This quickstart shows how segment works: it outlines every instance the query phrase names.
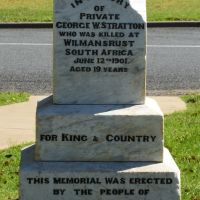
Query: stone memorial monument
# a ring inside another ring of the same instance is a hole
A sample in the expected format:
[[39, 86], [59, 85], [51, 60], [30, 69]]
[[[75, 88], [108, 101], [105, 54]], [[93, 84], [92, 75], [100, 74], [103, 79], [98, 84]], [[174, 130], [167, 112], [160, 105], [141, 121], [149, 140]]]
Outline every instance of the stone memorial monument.
[[78, 200], [82, 199], [89, 200], [115, 200], [133, 199], [138, 200], [180, 200], [180, 172], [168, 150], [163, 147], [163, 114], [155, 101], [145, 96], [146, 46], [146, 0], [54, 0], [54, 34], [53, 95], [38, 103], [36, 118], [36, 144], [22, 150], [20, 169], [20, 200]]

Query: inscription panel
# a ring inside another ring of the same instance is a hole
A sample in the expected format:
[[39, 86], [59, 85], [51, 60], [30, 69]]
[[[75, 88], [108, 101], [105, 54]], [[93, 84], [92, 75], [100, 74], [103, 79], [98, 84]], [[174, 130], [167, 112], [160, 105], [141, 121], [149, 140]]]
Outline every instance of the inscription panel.
[[36, 159], [44, 161], [127, 161], [162, 161], [163, 157], [163, 115], [155, 101], [147, 97], [146, 104], [133, 106], [127, 105], [52, 105], [50, 98], [42, 101], [47, 101], [46, 104], [40, 103], [37, 110], [36, 143]]
[[155, 199], [166, 200], [180, 200], [180, 187], [179, 183], [180, 177], [180, 173], [172, 158], [167, 150], [165, 150], [165, 158], [163, 163], [147, 162], [69, 162], [35, 162], [33, 159], [33, 149], [29, 148], [23, 151], [22, 158], [20, 175], [21, 179], [20, 181], [21, 185], [21, 200], [33, 199], [33, 195], [38, 200], [48, 199], [49, 200], [63, 200], [96, 199], [114, 200], [115, 199], [122, 200], [126, 199], [149, 200]]
[[145, 67], [146, 63], [145, 59], [146, 51], [146, 19], [145, 0], [118, 1], [98, 0], [77, 1], [61, 0], [55, 2], [54, 37], [54, 103], [59, 104], [141, 104], [144, 102], [145, 90]]

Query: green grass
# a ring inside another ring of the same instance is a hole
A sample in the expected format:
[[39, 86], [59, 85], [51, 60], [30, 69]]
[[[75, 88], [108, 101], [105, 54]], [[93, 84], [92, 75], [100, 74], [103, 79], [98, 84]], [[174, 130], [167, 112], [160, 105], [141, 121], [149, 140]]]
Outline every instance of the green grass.
[[0, 199], [3, 200], [16, 200], [18, 196], [19, 182], [18, 177], [19, 179], [19, 171], [20, 153], [20, 149], [23, 147], [21, 146], [18, 146], [11, 148], [1, 151], [0, 152]]
[[148, 16], [148, 21], [192, 21], [192, 20], [196, 21], [200, 20], [200, 0], [147, 0]]
[[0, 21], [3, 22], [47, 22], [52, 21], [52, 16], [53, 0], [0, 0]]
[[24, 93], [8, 92], [0, 92], [0, 106], [11, 104], [16, 103], [25, 102], [23, 101], [28, 101], [28, 100], [30, 96], [30, 94], [26, 93], [22, 92]]
[[180, 168], [182, 177], [182, 200], [200, 200], [200, 94], [198, 95], [183, 96], [184, 101], [187, 102], [188, 110], [183, 112], [178, 112], [171, 115], [165, 117], [165, 145], [170, 151], [174, 157], [177, 163]]
[[[0, 21], [3, 22], [52, 22], [53, 4], [53, 0], [0, 0]], [[200, 20], [200, 0], [147, 0], [148, 21], [170, 21], [179, 20], [177, 21], [184, 20], [188, 21], [195, 20]]]
[[[196, 95], [184, 96], [183, 98], [187, 103], [188, 108], [187, 111], [174, 113], [165, 117], [165, 146], [170, 150], [174, 157], [181, 171], [182, 183], [182, 200], [200, 200], [200, 124], [200, 94]], [[20, 150], [23, 146], [17, 146], [1, 151], [0, 152], [0, 200], [16, 200], [18, 197], [18, 191], [19, 187], [18, 178], [19, 165], [20, 155]]]

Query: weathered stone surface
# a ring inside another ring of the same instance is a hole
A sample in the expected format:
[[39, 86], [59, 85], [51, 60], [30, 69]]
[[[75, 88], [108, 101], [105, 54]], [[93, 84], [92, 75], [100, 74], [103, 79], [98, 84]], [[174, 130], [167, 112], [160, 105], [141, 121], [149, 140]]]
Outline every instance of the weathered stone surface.
[[36, 128], [36, 159], [44, 161], [162, 161], [163, 155], [163, 115], [155, 101], [147, 97], [145, 104], [132, 106], [128, 105], [53, 105], [51, 96], [41, 102], [39, 104], [37, 109]]
[[145, 70], [146, 62], [145, 58], [146, 52], [146, 4], [145, 0], [126, 0], [122, 1], [104, 0], [98, 1], [92, 0], [78, 1], [61, 0], [55, 1], [54, 36], [54, 85], [54, 104], [143, 104], [145, 96]]
[[127, 199], [148, 200], [153, 200], [157, 199], [162, 200], [180, 200], [180, 172], [167, 149], [165, 150], [163, 163], [149, 162], [38, 162], [34, 161], [33, 146], [22, 151], [22, 157], [20, 171], [20, 200], [42, 200], [46, 199], [51, 200], [78, 200], [82, 199], [89, 200], [93, 199], [104, 200], [112, 200], [116, 199], [121, 200]]

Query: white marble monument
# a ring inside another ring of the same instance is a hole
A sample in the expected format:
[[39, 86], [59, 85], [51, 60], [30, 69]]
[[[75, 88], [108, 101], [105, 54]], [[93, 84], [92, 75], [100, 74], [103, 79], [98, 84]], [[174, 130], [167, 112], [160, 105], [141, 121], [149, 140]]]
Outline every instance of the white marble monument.
[[53, 80], [54, 92], [53, 99], [55, 104], [139, 104], [144, 103], [145, 93], [146, 39], [146, 19], [145, 0], [134, 0], [130, 1], [124, 0], [100, 0], [102, 1], [90, 0], [82, 1], [56, 0], [54, 6], [55, 10], [54, 27], [54, 76]]
[[133, 200], [180, 200], [180, 172], [168, 150], [164, 148], [163, 133], [163, 114], [155, 101], [145, 96], [146, 46], [146, 0], [54, 0], [54, 55], [53, 78], [54, 86], [53, 95], [38, 103], [36, 115], [36, 144], [23, 149], [20, 166], [20, 200], [97, 200], [122, 200], [126, 199]]

